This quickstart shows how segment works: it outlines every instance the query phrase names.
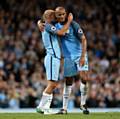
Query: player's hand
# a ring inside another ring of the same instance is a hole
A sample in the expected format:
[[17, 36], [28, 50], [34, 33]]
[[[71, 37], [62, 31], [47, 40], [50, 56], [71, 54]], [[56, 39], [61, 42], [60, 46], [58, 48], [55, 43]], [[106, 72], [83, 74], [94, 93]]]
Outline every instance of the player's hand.
[[68, 21], [71, 22], [72, 22], [73, 18], [73, 14], [71, 13], [69, 13], [68, 16]]
[[37, 24], [39, 29], [41, 32], [44, 31], [45, 23], [41, 22], [41, 20], [38, 20]]
[[83, 55], [80, 59], [79, 65], [81, 66], [81, 67], [85, 65], [85, 57]]

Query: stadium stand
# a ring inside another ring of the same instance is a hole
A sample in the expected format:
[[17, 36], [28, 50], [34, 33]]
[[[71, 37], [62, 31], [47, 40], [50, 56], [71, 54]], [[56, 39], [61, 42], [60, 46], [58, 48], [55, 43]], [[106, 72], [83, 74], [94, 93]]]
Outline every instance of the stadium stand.
[[[88, 41], [88, 48], [89, 58], [90, 72], [89, 76], [90, 80], [90, 83], [87, 103], [89, 107], [96, 107], [105, 108], [116, 107], [120, 107], [120, 25], [119, 4], [117, 4], [117, 0], [79, 0], [58, 0], [19, 0], [21, 1], [13, 0], [0, 0], [0, 108], [12, 108], [16, 109], [23, 108], [34, 108], [38, 103], [40, 99], [42, 92], [46, 85], [46, 81], [45, 70], [43, 64], [45, 52], [41, 38], [41, 35], [37, 27], [36, 22], [41, 16], [44, 10], [49, 8], [53, 9], [58, 6], [63, 6], [69, 11], [73, 13], [74, 17], [80, 24], [84, 30]], [[80, 98], [79, 83], [78, 77], [75, 77], [75, 82], [73, 85], [73, 90], [70, 99], [68, 108], [71, 109], [75, 107], [79, 107], [80, 102]], [[54, 96], [53, 101], [51, 107], [57, 108], [62, 106], [62, 81], [54, 92]], [[63, 73], [61, 70], [60, 75], [60, 79], [63, 79]]]

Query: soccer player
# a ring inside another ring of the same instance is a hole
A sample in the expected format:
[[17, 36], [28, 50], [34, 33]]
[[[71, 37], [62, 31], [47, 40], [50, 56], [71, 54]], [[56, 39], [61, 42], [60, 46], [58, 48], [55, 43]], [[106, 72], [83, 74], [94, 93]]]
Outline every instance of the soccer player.
[[[81, 81], [80, 85], [81, 99], [80, 109], [82, 110], [84, 114], [89, 114], [89, 112], [86, 105], [87, 93], [88, 89], [87, 85], [88, 77], [88, 65], [87, 48], [87, 41], [83, 32], [83, 31], [79, 25], [79, 24], [74, 21], [73, 20], [68, 30], [64, 36], [62, 38], [61, 36], [62, 51], [64, 58], [64, 77], [66, 78], [66, 82], [64, 86], [63, 97], [63, 109], [60, 110], [59, 114], [66, 114], [67, 112], [68, 99], [71, 92], [71, 88], [73, 80], [73, 76], [77, 75], [78, 74], [80, 75]], [[56, 25], [57, 29], [61, 29], [63, 26], [62, 19], [63, 21], [65, 16], [66, 18], [66, 12], [64, 8], [62, 7], [57, 7], [55, 11], [55, 15], [59, 23], [57, 24]]]
[[[66, 82], [64, 86], [63, 99], [63, 109], [60, 110], [59, 114], [66, 114], [67, 112], [68, 99], [71, 92], [71, 88], [73, 80], [73, 76], [77, 75], [78, 74], [80, 75], [81, 79], [80, 89], [81, 93], [81, 103], [80, 108], [83, 112], [85, 114], [89, 114], [89, 112], [86, 105], [87, 93], [88, 89], [87, 85], [88, 77], [88, 65], [87, 48], [87, 42], [83, 32], [79, 24], [74, 21], [73, 21], [70, 26], [69, 28], [63, 37], [61, 37], [62, 48], [62, 52], [64, 57], [64, 77], [66, 78]], [[65, 22], [66, 14], [67, 16], [65, 9], [62, 7], [57, 7], [55, 11], [55, 14], [57, 22], [60, 22], [55, 25], [57, 29], [61, 29], [63, 26], [63, 25]], [[41, 31], [43, 27], [42, 24], [42, 22], [39, 27]]]
[[[42, 33], [42, 39], [46, 50], [46, 54], [44, 62], [48, 83], [48, 84], [45, 90], [44, 91], [40, 102], [36, 109], [37, 112], [47, 114], [51, 114], [50, 110], [50, 106], [52, 99], [52, 95], [53, 91], [56, 87], [58, 83], [58, 78], [59, 74], [60, 64], [61, 54], [58, 39], [59, 41], [59, 37], [58, 36], [64, 35], [67, 30], [69, 27], [70, 23], [71, 23], [73, 18], [72, 14], [69, 14], [68, 16], [68, 20], [66, 24], [62, 27], [63, 28], [59, 30], [58, 31], [54, 25], [55, 17], [55, 12], [52, 10], [46, 10], [43, 15], [43, 18], [45, 22], [45, 27], [43, 32]], [[39, 26], [39, 22], [38, 20], [38, 24]]]

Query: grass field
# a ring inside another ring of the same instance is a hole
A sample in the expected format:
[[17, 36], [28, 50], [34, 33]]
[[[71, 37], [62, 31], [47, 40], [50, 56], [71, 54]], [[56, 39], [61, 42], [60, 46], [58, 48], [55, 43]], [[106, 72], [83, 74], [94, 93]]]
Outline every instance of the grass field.
[[114, 112], [115, 113], [110, 113], [111, 112], [107, 113], [92, 113], [89, 115], [84, 115], [81, 113], [72, 113], [65, 115], [45, 115], [34, 113], [0, 113], [0, 119], [120, 119], [120, 113]]

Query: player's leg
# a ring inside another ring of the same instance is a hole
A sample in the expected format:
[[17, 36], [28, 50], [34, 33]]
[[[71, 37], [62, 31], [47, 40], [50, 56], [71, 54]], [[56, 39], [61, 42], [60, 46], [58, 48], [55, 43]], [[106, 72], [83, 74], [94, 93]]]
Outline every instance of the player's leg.
[[89, 114], [89, 111], [88, 111], [86, 103], [88, 90], [88, 71], [80, 71], [80, 75], [81, 79], [80, 85], [81, 99], [80, 109], [83, 110], [84, 115], [85, 114]]
[[42, 112], [40, 113], [44, 112], [44, 113], [49, 110], [52, 99], [52, 95], [53, 91], [56, 87], [58, 83], [58, 79], [60, 66], [60, 60], [51, 56], [50, 57], [49, 55], [45, 57], [45, 62], [44, 62], [46, 70], [47, 77], [48, 83], [47, 87], [46, 88], [43, 93], [41, 100], [37, 108], [37, 112]]
[[71, 77], [66, 77], [65, 79], [63, 93], [63, 106], [61, 110], [60, 108], [60, 111], [56, 114], [67, 114], [67, 108], [69, 100], [69, 97], [71, 93], [72, 87], [73, 78]]
[[43, 113], [46, 109], [46, 111], [49, 110], [51, 102], [52, 102], [52, 96], [53, 98], [52, 93], [53, 91], [56, 87], [58, 83], [57, 82], [49, 81], [48, 80], [48, 84], [44, 91], [40, 102], [38, 106], [37, 107], [37, 112]]
[[73, 78], [71, 77], [66, 77], [65, 79], [63, 93], [63, 105], [62, 109], [56, 114], [67, 114], [67, 110], [69, 99], [69, 97], [71, 93], [72, 88]]
[[73, 78], [71, 77], [66, 77], [66, 79], [64, 84], [63, 97], [63, 109], [66, 110], [67, 110], [68, 103], [70, 94], [71, 94], [72, 86], [73, 82]]
[[69, 97], [71, 93], [73, 81], [73, 76], [77, 74], [77, 70], [73, 61], [67, 58], [65, 58], [64, 61], [64, 75], [65, 79], [63, 93], [63, 108], [57, 113], [60, 114], [67, 114], [67, 107], [68, 105]]
[[84, 66], [80, 67], [79, 64], [79, 60], [80, 60], [78, 57], [77, 66], [79, 73], [81, 81], [80, 84], [81, 99], [80, 109], [81, 108], [82, 109], [84, 114], [89, 114], [89, 112], [86, 105], [87, 96], [88, 90], [88, 78], [89, 80], [88, 73], [88, 60], [87, 55], [85, 61], [86, 61]]

